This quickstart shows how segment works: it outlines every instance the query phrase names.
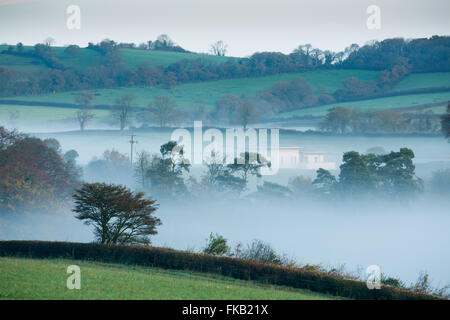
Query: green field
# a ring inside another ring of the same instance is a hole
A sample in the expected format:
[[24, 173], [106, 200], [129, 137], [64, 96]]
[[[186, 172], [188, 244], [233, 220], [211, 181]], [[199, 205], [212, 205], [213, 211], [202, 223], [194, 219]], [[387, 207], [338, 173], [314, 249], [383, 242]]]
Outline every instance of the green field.
[[[31, 126], [43, 128], [50, 126], [57, 125], [61, 126], [70, 125], [71, 130], [77, 128], [76, 111], [79, 109], [71, 108], [50, 107], [34, 106], [10, 105], [0, 105], [0, 126], [5, 126], [16, 127], [17, 125], [22, 126]], [[106, 123], [112, 120], [108, 111], [109, 110], [93, 110], [94, 118], [88, 125], [97, 125], [100, 123]]]
[[[117, 97], [124, 94], [134, 94], [137, 98], [134, 104], [143, 107], [147, 106], [155, 96], [167, 96], [177, 101], [179, 109], [189, 111], [201, 106], [212, 109], [216, 100], [227, 94], [242, 95], [256, 95], [258, 91], [267, 89], [278, 81], [290, 81], [296, 78], [304, 78], [318, 94], [324, 92], [330, 94], [342, 87], [343, 80], [351, 77], [355, 77], [363, 81], [371, 81], [376, 80], [380, 73], [376, 71], [358, 70], [321, 70], [311, 72], [284, 74], [269, 76], [182, 84], [170, 89], [159, 87], [138, 87], [91, 90], [97, 95], [93, 104], [112, 105]], [[308, 115], [323, 116], [327, 109], [336, 106], [358, 107], [364, 110], [370, 109], [377, 110], [395, 108], [403, 108], [450, 100], [450, 91], [441, 93], [408, 95], [367, 100], [345, 103], [339, 103], [283, 113], [280, 117], [285, 118]], [[133, 68], [143, 65], [165, 66], [183, 59], [208, 58], [219, 63], [233, 58], [227, 57], [220, 57], [204, 54], [120, 49], [120, 54], [127, 65]], [[6, 122], [12, 110], [20, 110], [20, 120], [26, 122], [33, 119], [55, 122], [72, 121], [75, 109], [70, 109], [0, 105], [0, 122]], [[413, 74], [405, 78], [392, 91], [412, 90], [421, 88], [450, 86], [450, 71], [440, 73], [429, 73]], [[82, 49], [81, 55], [74, 57], [68, 57], [64, 52], [65, 47], [53, 47], [56, 57], [69, 66], [82, 70], [97, 63], [101, 55], [92, 49]], [[0, 66], [6, 66], [23, 73], [40, 71], [46, 68], [39, 60], [17, 57], [0, 53]], [[65, 92], [61, 93], [32, 96], [2, 98], [31, 102], [74, 103], [74, 92]], [[445, 106], [431, 107], [434, 112], [439, 114], [444, 112]], [[107, 116], [104, 111], [98, 111], [96, 118], [103, 121]], [[0, 46], [0, 51], [5, 50], [7, 46]], [[25, 50], [32, 50], [32, 47], [25, 47]]]
[[225, 62], [232, 58], [228, 57], [209, 55], [210, 54], [187, 53], [176, 52], [158, 51], [132, 50], [134, 49], [120, 49], [121, 55], [124, 60], [126, 64], [132, 68], [136, 68], [141, 65], [162, 66], [166, 66], [184, 59], [194, 59], [203, 58], [208, 59], [217, 63]]
[[[278, 81], [288, 81], [298, 78], [302, 78], [306, 80], [316, 92], [324, 92], [331, 93], [340, 88], [343, 80], [350, 77], [356, 77], [362, 80], [367, 81], [376, 79], [380, 73], [374, 71], [354, 70], [325, 70], [321, 71], [275, 75], [263, 77], [247, 78], [224, 80], [196, 83], [191, 83], [179, 85], [171, 89], [139, 87], [112, 89], [106, 89], [92, 90], [97, 96], [93, 104], [113, 104], [116, 97], [123, 94], [131, 93], [137, 96], [136, 105], [145, 106], [152, 100], [154, 96], [168, 96], [176, 100], [180, 109], [187, 110], [191, 109], [200, 103], [212, 108], [215, 101], [224, 95], [229, 94], [234, 94], [238, 96], [245, 94], [255, 95], [258, 90], [263, 90], [268, 88]], [[15, 100], [28, 101], [51, 102], [74, 103], [74, 92], [59, 93], [35, 96], [19, 97], [14, 97]]]
[[[230, 57], [222, 57], [206, 54], [190, 53], [140, 50], [128, 49], [119, 49], [120, 55], [125, 63], [132, 68], [136, 68], [141, 65], [160, 66], [166, 66], [184, 59], [193, 59], [204, 58], [219, 63], [221, 63], [234, 58]], [[55, 57], [65, 65], [80, 70], [80, 71], [99, 63], [100, 53], [94, 50], [88, 49], [81, 49], [81, 54], [77, 56], [73, 57], [68, 56], [64, 53], [65, 47], [52, 47]], [[0, 54], [0, 66], [10, 67], [17, 70], [33, 72], [40, 68], [45, 69], [46, 67], [38, 60], [14, 56], [6, 54]], [[25, 51], [30, 51], [34, 49], [29, 46], [24, 46]], [[8, 46], [0, 46], [0, 52], [7, 49], [9, 47]], [[30, 63], [32, 60], [33, 64]]]
[[[42, 260], [11, 258], [1, 257], [0, 262], [0, 299], [114, 299], [154, 299], [158, 300], [189, 299], [248, 300], [262, 299], [267, 300], [281, 299], [285, 300], [336, 299], [336, 297], [320, 294], [305, 290], [293, 289], [286, 287], [264, 285], [250, 281], [243, 281], [206, 274], [150, 268], [93, 262], [69, 260]], [[78, 265], [81, 270], [81, 290], [70, 290], [65, 286], [68, 276], [67, 267], [71, 265]]]
[[[75, 114], [78, 109], [72, 108], [32, 106], [12, 105], [0, 105], [0, 125], [14, 126], [15, 124], [24, 125], [31, 125], [41, 127], [48, 125], [71, 125], [70, 130], [76, 129], [76, 121]], [[288, 119], [294, 116], [303, 116], [307, 115], [324, 116], [329, 108], [337, 106], [343, 106], [365, 110], [377, 110], [420, 106], [428, 103], [445, 102], [450, 100], [450, 92], [444, 92], [442, 93], [436, 93], [412, 95], [382, 98], [344, 103], [338, 103], [288, 112], [280, 114], [278, 117]], [[98, 90], [101, 95], [99, 99], [103, 103], [108, 102], [112, 104], [114, 97], [125, 92], [139, 94], [141, 105], [144, 106], [144, 101], [151, 101], [152, 95], [151, 89], [145, 89], [132, 88], [128, 89], [108, 89]], [[88, 126], [100, 124], [109, 124], [111, 120], [108, 110], [94, 110], [94, 119]], [[183, 96], [176, 97], [180, 108], [187, 110], [196, 106], [196, 102]], [[424, 110], [431, 110], [436, 114], [441, 114], [445, 113], [446, 105], [425, 108]], [[54, 95], [64, 99], [56, 101], [68, 101], [73, 98], [72, 93], [66, 93]], [[16, 115], [17, 119], [11, 119], [12, 114]], [[44, 97], [50, 101], [51, 96], [49, 95]], [[212, 103], [208, 106], [212, 107]]]
[[[46, 69], [46, 66], [42, 64], [42, 62], [36, 59], [26, 58], [22, 57], [18, 57], [11, 55], [0, 54], [0, 67], [6, 67], [20, 73], [33, 73], [41, 71]], [[0, 45], [0, 51], [2, 50]]]
[[450, 87], [450, 72], [441, 72], [439, 73], [424, 73], [412, 74], [407, 77], [401, 81], [398, 85], [394, 87], [393, 91], [411, 90], [413, 89], [433, 87], [439, 87], [443, 86]]
[[[310, 115], [321, 116], [325, 115], [328, 109], [337, 106], [343, 106], [353, 108], [359, 108], [362, 110], [381, 110], [395, 108], [403, 108], [423, 105], [429, 103], [445, 102], [450, 100], [450, 92], [442, 92], [440, 93], [436, 93], [420, 94], [390, 97], [366, 100], [351, 102], [336, 103], [327, 105], [287, 112], [280, 114], [280, 117], [288, 118], [294, 116], [299, 116]], [[446, 106], [440, 106], [436, 107], [432, 107], [433, 112], [440, 114], [444, 113]]]

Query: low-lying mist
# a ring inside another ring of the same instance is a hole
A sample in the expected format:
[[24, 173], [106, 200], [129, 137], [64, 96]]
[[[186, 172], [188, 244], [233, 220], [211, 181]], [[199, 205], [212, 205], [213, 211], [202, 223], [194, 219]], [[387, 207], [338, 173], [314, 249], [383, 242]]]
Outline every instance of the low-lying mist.
[[[212, 198], [156, 199], [160, 206], [154, 215], [162, 220], [157, 234], [151, 238], [153, 245], [185, 250], [201, 251], [206, 244], [206, 240], [211, 232], [224, 236], [233, 246], [242, 241], [244, 245], [256, 239], [269, 243], [280, 254], [286, 254], [301, 263], [329, 265], [335, 266], [345, 264], [348, 270], [365, 269], [370, 265], [379, 265], [383, 273], [412, 283], [421, 271], [428, 271], [435, 286], [450, 283], [450, 234], [448, 230], [450, 223], [448, 190], [442, 190], [442, 196], [434, 196], [426, 184], [436, 170], [450, 167], [448, 143], [441, 137], [355, 137], [311, 136], [291, 133], [280, 135], [280, 146], [301, 146], [310, 151], [325, 151], [326, 161], [335, 161], [338, 169], [343, 152], [353, 150], [362, 152], [374, 146], [383, 146], [387, 151], [396, 150], [404, 146], [412, 148], [415, 154], [416, 174], [425, 181], [425, 193], [414, 199], [391, 201], [372, 200], [346, 201], [333, 200], [327, 201], [312, 198], [228, 199], [219, 196]], [[84, 168], [83, 180], [89, 182], [120, 183], [139, 191], [139, 187], [127, 160], [122, 171], [117, 169], [104, 171], [93, 165], [89, 171], [87, 165], [95, 159], [100, 159], [105, 150], [115, 149], [125, 154], [129, 152], [129, 132], [103, 131], [99, 132], [71, 132], [36, 135], [42, 138], [58, 138], [64, 151], [74, 149], [80, 154], [76, 163]], [[90, 242], [94, 240], [92, 229], [75, 219], [70, 207], [43, 212], [18, 213], [0, 216], [0, 239]], [[135, 150], [157, 153], [161, 144], [168, 141], [170, 130], [137, 133], [138, 144]], [[301, 176], [314, 178], [315, 170], [281, 169], [277, 176], [268, 176], [261, 179], [287, 186], [290, 177]], [[194, 165], [186, 176], [200, 177], [205, 169]], [[257, 181], [250, 181], [248, 187], [254, 191]]]
[[[212, 232], [220, 234], [229, 240], [232, 246], [240, 242], [246, 244], [257, 238], [271, 244], [277, 252], [286, 254], [300, 263], [318, 264], [335, 266], [344, 264], [348, 270], [355, 271], [358, 267], [364, 271], [370, 265], [379, 265], [384, 273], [412, 283], [421, 271], [427, 271], [436, 286], [450, 283], [450, 257], [448, 249], [450, 244], [450, 234], [448, 230], [450, 219], [448, 212], [449, 200], [441, 198], [423, 198], [403, 203], [382, 201], [322, 202], [309, 200], [289, 201], [280, 199], [262, 200], [198, 199], [175, 202], [171, 200], [159, 200], [160, 206], [155, 215], [164, 222], [158, 229], [158, 234], [152, 237], [152, 244], [176, 249], [201, 251], [205, 245], [208, 235]], [[63, 212], [47, 213], [35, 213], [1, 218], [0, 239], [10, 239], [90, 242], [94, 240], [89, 226], [85, 226], [67, 210]]]

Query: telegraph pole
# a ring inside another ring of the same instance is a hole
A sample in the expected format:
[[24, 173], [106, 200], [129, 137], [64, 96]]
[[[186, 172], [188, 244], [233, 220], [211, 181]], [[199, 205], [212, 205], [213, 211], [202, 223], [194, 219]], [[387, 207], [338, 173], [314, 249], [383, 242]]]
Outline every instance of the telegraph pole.
[[131, 166], [133, 166], [133, 148], [134, 144], [136, 144], [139, 142], [133, 139], [137, 136], [133, 134], [130, 135], [131, 139], [129, 142], [131, 146], [130, 158], [131, 160]]

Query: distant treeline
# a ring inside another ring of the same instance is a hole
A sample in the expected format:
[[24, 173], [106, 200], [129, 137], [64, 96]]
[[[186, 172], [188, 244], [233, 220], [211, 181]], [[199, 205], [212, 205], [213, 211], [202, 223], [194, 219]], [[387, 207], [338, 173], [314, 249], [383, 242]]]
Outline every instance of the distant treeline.
[[442, 130], [439, 116], [435, 115], [431, 109], [424, 112], [419, 110], [413, 113], [402, 112], [394, 110], [362, 111], [358, 108], [338, 107], [333, 107], [328, 110], [326, 116], [319, 124], [319, 128], [323, 131], [330, 132], [335, 134], [354, 133], [437, 133]]
[[[166, 67], [142, 65], [135, 69], [128, 67], [122, 60], [119, 50], [125, 46], [107, 39], [96, 45], [90, 44], [88, 48], [100, 52], [101, 56], [96, 64], [82, 71], [69, 67], [57, 59], [50, 44], [36, 44], [33, 50], [25, 50], [22, 44], [11, 46], [1, 53], [37, 59], [43, 62], [49, 69], [31, 75], [23, 74], [7, 67], [0, 67], [0, 96], [31, 95], [76, 90], [112, 87], [147, 86], [163, 86], [169, 88], [181, 83], [264, 76], [283, 73], [289, 73], [338, 68], [376, 70], [385, 70], [374, 86], [366, 84], [355, 79], [347, 79], [343, 89], [335, 94], [335, 100], [366, 96], [391, 87], [400, 79], [410, 72], [425, 72], [450, 71], [450, 36], [435, 36], [428, 39], [419, 39], [408, 41], [401, 39], [390, 39], [366, 45], [360, 48], [356, 45], [351, 46], [342, 52], [336, 53], [313, 48], [309, 45], [300, 46], [290, 54], [271, 52], [256, 53], [248, 58], [231, 59], [223, 63], [217, 63], [207, 58], [181, 60]], [[171, 43], [158, 40], [151, 45], [153, 50], [184, 51]], [[71, 45], [66, 48], [65, 52], [69, 57], [84, 54], [77, 45]]]
[[[106, 150], [101, 158], [95, 158], [82, 169], [76, 163], [77, 153], [75, 149], [63, 152], [58, 141], [54, 139], [42, 140], [0, 127], [0, 213], [19, 212], [69, 205], [71, 194], [82, 184], [82, 173], [89, 182], [104, 181], [110, 183], [134, 185], [137, 189], [145, 192], [159, 199], [182, 200], [189, 199], [282, 199], [295, 201], [299, 199], [342, 200], [349, 197], [353, 198], [366, 197], [397, 199], [412, 199], [424, 190], [422, 180], [415, 176], [414, 152], [406, 147], [396, 151], [387, 152], [381, 147], [369, 150], [364, 155], [354, 151], [344, 153], [338, 177], [323, 169], [319, 169], [314, 180], [300, 176], [292, 176], [287, 187], [265, 181], [257, 187], [256, 191], [249, 193], [249, 182], [251, 178], [261, 178], [261, 170], [272, 166], [272, 162], [259, 154], [246, 152], [241, 154], [230, 163], [225, 163], [220, 155], [212, 155], [199, 178], [190, 176], [191, 165], [184, 152], [183, 147], [172, 140], [162, 145], [159, 154], [152, 154], [146, 151], [138, 152], [132, 166], [129, 156], [114, 150]], [[432, 179], [430, 188], [436, 196], [448, 193], [450, 170], [440, 172]]]
[[441, 72], [450, 70], [450, 37], [446, 36], [432, 36], [434, 37], [408, 40], [401, 38], [386, 39], [380, 42], [375, 41], [353, 51], [349, 54], [348, 58], [343, 61], [342, 66], [346, 68], [355, 69], [383, 70], [391, 68], [397, 64], [398, 58], [406, 58], [412, 67], [412, 72]]

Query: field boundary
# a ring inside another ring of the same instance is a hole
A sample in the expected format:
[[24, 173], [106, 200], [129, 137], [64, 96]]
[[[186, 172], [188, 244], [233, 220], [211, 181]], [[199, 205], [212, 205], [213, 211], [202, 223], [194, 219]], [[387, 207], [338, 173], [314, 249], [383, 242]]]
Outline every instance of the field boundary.
[[154, 247], [111, 245], [88, 243], [54, 242], [44, 241], [0, 241], [0, 256], [14, 256], [36, 258], [67, 258], [77, 260], [95, 261], [156, 267], [166, 269], [172, 269], [216, 274], [242, 280], [251, 280], [267, 284], [277, 285], [309, 290], [315, 292], [356, 299], [394, 300], [420, 300], [441, 299], [440, 297], [410, 291], [383, 285], [380, 290], [369, 290], [364, 282], [315, 271], [300, 268], [286, 267], [249, 260], [186, 252], [169, 249]]
[[[344, 104], [351, 102], [361, 102], [369, 100], [374, 100], [384, 98], [421, 94], [441, 93], [450, 91], [450, 87], [442, 86], [438, 87], [420, 88], [407, 90], [395, 91], [390, 91], [385, 93], [370, 95], [369, 96], [351, 99], [345, 99], [331, 103], [333, 104], [340, 103]], [[70, 108], [79, 108], [80, 106], [74, 103], [60, 102], [53, 102], [21, 100], [2, 98], [0, 96], [0, 105], [10, 105], [33, 106], [51, 107]], [[393, 109], [398, 110], [419, 109], [428, 106], [437, 106], [448, 103], [445, 100], [444, 102], [430, 103], [421, 105], [392, 108]], [[298, 109], [282, 112], [285, 113], [301, 110], [307, 110], [325, 106], [329, 104], [316, 104], [318, 105], [306, 106]], [[113, 105], [98, 104], [100, 105], [93, 105], [93, 109], [106, 110], [110, 110]], [[134, 106], [133, 109], [145, 109], [143, 106]]]
[[[30, 101], [16, 100], [4, 100], [0, 99], [0, 105], [14, 105], [21, 106], [44, 107], [66, 108], [71, 109], [79, 109], [80, 105], [75, 104], [71, 103], [45, 102]], [[95, 110], [110, 110], [115, 105], [94, 105], [91, 107]], [[135, 110], [145, 110], [145, 107], [133, 106], [131, 107]]]

